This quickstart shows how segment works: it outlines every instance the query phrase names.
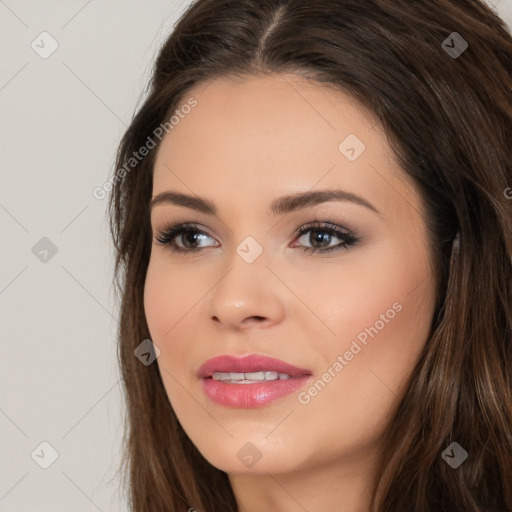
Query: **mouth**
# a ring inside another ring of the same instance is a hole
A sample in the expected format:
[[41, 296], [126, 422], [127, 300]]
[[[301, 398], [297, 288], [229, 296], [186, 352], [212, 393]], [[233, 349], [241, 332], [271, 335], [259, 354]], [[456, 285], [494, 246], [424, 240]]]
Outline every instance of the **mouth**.
[[212, 376], [207, 378], [233, 384], [251, 384], [266, 381], [287, 380], [293, 377], [286, 373], [281, 373], [274, 371], [266, 370], [268, 371], [250, 372], [238, 372], [234, 373], [218, 372], [214, 372]]
[[260, 407], [267, 404], [276, 399], [289, 395], [305, 385], [310, 379], [313, 373], [309, 370], [297, 367], [279, 359], [261, 355], [248, 355], [240, 357], [229, 355], [223, 355], [208, 360], [197, 370], [197, 375], [201, 380], [203, 389], [206, 395], [216, 404], [235, 408], [249, 408]]
[[223, 355], [209, 359], [201, 366], [197, 372], [197, 377], [205, 379], [211, 378], [215, 380], [237, 383], [258, 382], [264, 381], [287, 380], [313, 374], [310, 370], [297, 367], [279, 359], [263, 355], [247, 355], [243, 356]]

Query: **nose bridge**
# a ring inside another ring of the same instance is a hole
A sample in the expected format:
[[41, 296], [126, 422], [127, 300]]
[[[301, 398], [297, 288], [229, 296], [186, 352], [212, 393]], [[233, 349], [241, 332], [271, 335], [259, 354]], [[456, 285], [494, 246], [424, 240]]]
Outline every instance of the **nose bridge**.
[[278, 292], [272, 282], [272, 274], [267, 267], [267, 255], [262, 245], [253, 236], [248, 236], [235, 246], [233, 251], [226, 261], [226, 270], [215, 287], [210, 299], [210, 317], [215, 317], [222, 323], [235, 325], [243, 322], [245, 318], [254, 317], [275, 321], [280, 312]]
[[267, 267], [267, 255], [262, 246], [254, 237], [248, 236], [236, 245], [226, 261], [226, 271], [223, 276], [215, 287], [217, 291], [226, 289], [230, 294], [239, 294], [241, 298], [247, 292], [251, 293], [260, 293], [260, 289], [266, 288], [268, 278], [271, 274]]
[[245, 205], [239, 204], [237, 209], [232, 210], [233, 222], [232, 226], [228, 235], [230, 251], [228, 264], [230, 268], [236, 265], [247, 266], [249, 271], [255, 264], [258, 268], [263, 260], [267, 261], [267, 256], [269, 244], [272, 235], [264, 221], [264, 216], [258, 217], [261, 213], [258, 206], [246, 201]]

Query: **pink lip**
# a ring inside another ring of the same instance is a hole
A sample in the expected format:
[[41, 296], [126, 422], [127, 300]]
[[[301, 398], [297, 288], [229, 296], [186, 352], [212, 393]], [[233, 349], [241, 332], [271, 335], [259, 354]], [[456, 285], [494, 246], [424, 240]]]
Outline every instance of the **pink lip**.
[[[299, 368], [276, 358], [260, 355], [248, 355], [240, 357], [225, 355], [207, 360], [197, 371], [197, 375], [200, 379], [205, 394], [214, 402], [220, 405], [238, 408], [247, 408], [260, 407], [289, 394], [304, 386], [306, 382], [310, 380], [312, 374], [310, 370]], [[259, 371], [273, 371], [290, 375], [290, 379], [284, 380], [266, 381], [250, 384], [235, 384], [218, 381], [211, 378], [212, 374], [216, 372], [228, 373], [257, 372]]]

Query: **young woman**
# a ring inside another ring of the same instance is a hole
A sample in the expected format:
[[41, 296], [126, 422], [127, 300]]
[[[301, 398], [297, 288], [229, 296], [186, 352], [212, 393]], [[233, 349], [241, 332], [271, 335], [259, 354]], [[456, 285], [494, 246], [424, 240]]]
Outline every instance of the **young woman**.
[[492, 512], [512, 512], [512, 37], [504, 22], [485, 4], [476, 0], [198, 0], [192, 3], [159, 52], [147, 97], [120, 144], [110, 203], [111, 225], [116, 251], [116, 283], [122, 299], [119, 332], [119, 353], [127, 405], [127, 422], [124, 467], [133, 512], [181, 511]]

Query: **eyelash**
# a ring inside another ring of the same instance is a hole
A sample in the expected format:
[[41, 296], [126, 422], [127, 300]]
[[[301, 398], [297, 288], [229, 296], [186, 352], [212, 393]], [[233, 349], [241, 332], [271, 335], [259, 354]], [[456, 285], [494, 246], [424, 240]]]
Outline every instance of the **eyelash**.
[[[324, 253], [344, 249], [348, 250], [349, 246], [354, 246], [360, 241], [357, 230], [353, 229], [350, 230], [346, 229], [341, 230], [340, 227], [328, 221], [322, 223], [318, 221], [314, 221], [301, 227], [295, 231], [296, 238], [300, 238], [305, 234], [309, 232], [324, 232], [341, 239], [341, 243], [333, 247], [322, 249], [307, 247], [303, 247], [301, 251], [313, 253], [315, 252]], [[173, 252], [183, 254], [200, 252], [203, 248], [198, 248], [184, 249], [176, 245], [174, 239], [180, 235], [191, 232], [210, 236], [205, 232], [198, 229], [195, 224], [187, 223], [177, 225], [166, 225], [156, 238], [156, 244], [166, 247]]]

